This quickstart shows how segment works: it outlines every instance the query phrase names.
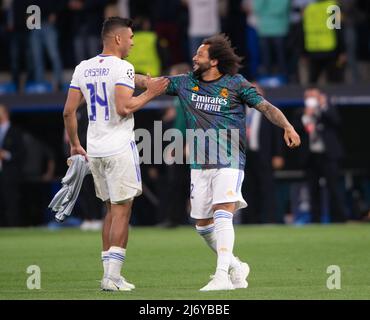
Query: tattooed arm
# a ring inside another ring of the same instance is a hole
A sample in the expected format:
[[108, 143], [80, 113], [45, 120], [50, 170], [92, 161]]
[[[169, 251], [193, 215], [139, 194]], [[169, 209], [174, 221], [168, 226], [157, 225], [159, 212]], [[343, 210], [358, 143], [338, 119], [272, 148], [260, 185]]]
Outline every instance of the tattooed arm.
[[278, 126], [283, 129], [287, 127], [292, 126], [287, 119], [283, 113], [277, 108], [271, 104], [271, 103], [264, 99], [264, 100], [255, 106], [255, 108], [266, 116], [268, 120], [269, 120], [274, 124]]
[[283, 129], [284, 129], [284, 139], [288, 147], [293, 148], [300, 146], [300, 138], [293, 127], [282, 112], [277, 108], [270, 103], [265, 99], [254, 107], [258, 110], [264, 114], [269, 121]]

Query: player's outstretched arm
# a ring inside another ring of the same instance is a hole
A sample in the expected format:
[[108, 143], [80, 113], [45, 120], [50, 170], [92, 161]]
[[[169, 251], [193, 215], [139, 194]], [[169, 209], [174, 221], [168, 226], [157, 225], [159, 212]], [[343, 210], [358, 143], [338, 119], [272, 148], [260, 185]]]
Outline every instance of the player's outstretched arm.
[[135, 74], [135, 87], [141, 89], [147, 89], [148, 85], [148, 79], [151, 79], [156, 81], [159, 80], [163, 79], [165, 77], [159, 77], [151, 78], [150, 75], [144, 76], [146, 75], [139, 74]]
[[76, 112], [78, 108], [81, 104], [83, 100], [83, 96], [80, 90], [78, 90], [71, 88], [73, 89], [69, 89], [68, 94], [63, 113], [64, 123], [66, 129], [70, 144], [71, 150], [71, 155], [79, 154], [83, 155], [87, 160], [87, 154], [81, 145], [78, 137], [77, 130], [77, 121]]
[[264, 100], [255, 106], [255, 108], [264, 114], [269, 121], [278, 126], [284, 129], [284, 139], [288, 147], [293, 148], [297, 147], [301, 144], [300, 138], [294, 128], [290, 123], [282, 112], [277, 108], [271, 104], [271, 103], [264, 99]]
[[141, 89], [146, 89], [147, 87], [148, 76], [143, 75], [139, 74], [135, 74], [135, 87]]
[[116, 108], [118, 114], [125, 117], [143, 107], [144, 105], [157, 96], [161, 95], [166, 89], [170, 80], [162, 78], [153, 79], [147, 76], [147, 89], [143, 93], [136, 97], [133, 96], [134, 90], [125, 86], [116, 86], [115, 90], [115, 94]]

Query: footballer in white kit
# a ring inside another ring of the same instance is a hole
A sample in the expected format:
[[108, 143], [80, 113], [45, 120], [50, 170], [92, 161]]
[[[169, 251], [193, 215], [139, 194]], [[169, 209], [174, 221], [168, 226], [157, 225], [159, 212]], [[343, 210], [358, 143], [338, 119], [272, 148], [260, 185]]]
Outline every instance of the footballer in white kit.
[[[119, 17], [109, 17], [104, 21], [101, 34], [103, 45], [103, 53], [80, 63], [75, 69], [63, 112], [64, 123], [70, 143], [70, 155], [80, 154], [89, 160], [94, 180], [97, 196], [106, 203], [106, 211], [102, 231], [102, 247], [101, 258], [104, 273], [101, 283], [101, 289], [105, 291], [131, 291], [136, 287], [121, 275], [123, 265], [126, 260], [129, 224], [132, 210], [133, 199], [142, 192], [139, 164], [139, 159], [134, 138], [134, 120], [133, 113], [139, 110], [155, 97], [163, 93], [168, 84], [168, 80], [163, 78], [152, 79], [148, 76], [138, 76], [137, 84], [145, 84], [146, 90], [137, 96], [134, 96], [135, 80], [134, 67], [122, 59], [128, 56], [130, 50], [134, 44], [132, 26], [133, 20]], [[86, 101], [88, 110], [89, 123], [87, 135], [87, 153], [81, 145], [77, 133], [78, 126], [76, 112], [84, 97]]]
[[115, 86], [124, 86], [134, 89], [135, 85], [134, 79], [135, 75], [134, 67], [130, 63], [115, 56], [101, 54], [88, 60], [82, 61], [76, 68], [69, 88], [81, 91], [87, 103], [89, 122], [87, 136], [87, 152], [94, 180], [97, 197], [104, 201], [110, 199], [111, 203], [120, 203], [132, 199], [141, 194], [142, 190], [139, 157], [134, 136], [134, 116], [131, 112], [126, 118], [121, 116], [116, 112], [115, 99]]

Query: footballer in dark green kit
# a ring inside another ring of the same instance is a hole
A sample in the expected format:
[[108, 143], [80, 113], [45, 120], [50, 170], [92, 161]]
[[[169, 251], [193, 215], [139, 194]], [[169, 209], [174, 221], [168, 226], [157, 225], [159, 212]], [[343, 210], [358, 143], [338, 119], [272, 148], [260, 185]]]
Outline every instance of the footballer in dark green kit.
[[236, 211], [247, 206], [240, 189], [244, 178], [244, 167], [246, 163], [246, 107], [254, 108], [262, 113], [274, 124], [284, 129], [284, 139], [289, 148], [294, 148], [300, 146], [300, 137], [281, 111], [263, 98], [249, 82], [238, 72], [242, 58], [236, 55], [227, 36], [222, 33], [205, 39], [193, 58], [193, 72], [186, 74], [168, 77], [170, 81], [166, 91], [168, 95], [178, 96], [185, 115], [187, 125], [186, 140], [189, 146], [191, 173], [190, 197], [191, 205], [191, 217], [195, 219], [197, 232], [202, 236], [208, 245], [217, 255], [217, 267], [214, 275], [208, 284], [199, 290], [204, 291], [229, 290], [247, 288], [248, 284], [247, 279], [250, 269], [249, 265], [233, 255], [234, 237], [233, 216]]

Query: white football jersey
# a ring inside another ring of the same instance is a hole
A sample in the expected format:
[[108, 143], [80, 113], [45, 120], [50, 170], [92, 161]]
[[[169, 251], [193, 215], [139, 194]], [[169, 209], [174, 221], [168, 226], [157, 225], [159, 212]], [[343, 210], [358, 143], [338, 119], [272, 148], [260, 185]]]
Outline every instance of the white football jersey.
[[135, 88], [134, 80], [135, 74], [134, 67], [130, 63], [115, 56], [101, 54], [93, 58], [81, 62], [75, 69], [70, 86], [70, 88], [80, 90], [85, 98], [87, 104], [89, 121], [87, 136], [87, 152], [89, 157], [102, 157], [111, 156], [125, 151], [126, 148], [130, 146], [130, 141], [134, 140], [134, 118], [132, 113], [126, 117], [122, 117], [117, 113], [115, 103], [115, 86], [126, 86], [133, 89]]

